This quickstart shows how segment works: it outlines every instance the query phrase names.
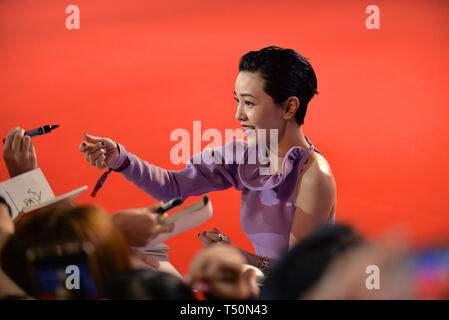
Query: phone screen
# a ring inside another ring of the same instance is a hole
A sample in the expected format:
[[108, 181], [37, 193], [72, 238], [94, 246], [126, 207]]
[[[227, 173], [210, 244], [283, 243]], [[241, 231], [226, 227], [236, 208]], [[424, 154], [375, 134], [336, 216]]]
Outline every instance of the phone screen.
[[408, 265], [413, 281], [413, 288], [415, 292], [415, 296], [420, 299], [449, 299], [449, 247], [436, 247], [438, 248], [420, 249], [408, 260]]
[[98, 295], [95, 283], [89, 267], [88, 256], [83, 250], [67, 253], [62, 250], [57, 254], [42, 250], [38, 251], [32, 250], [32, 258], [29, 262], [31, 279], [34, 285], [34, 296], [38, 299], [95, 299]]

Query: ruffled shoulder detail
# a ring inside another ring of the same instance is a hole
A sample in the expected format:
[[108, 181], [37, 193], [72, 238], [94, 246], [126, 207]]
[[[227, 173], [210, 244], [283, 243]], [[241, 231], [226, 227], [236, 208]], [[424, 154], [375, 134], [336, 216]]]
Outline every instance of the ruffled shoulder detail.
[[[298, 167], [302, 167], [315, 149], [315, 147], [308, 140], [310, 147], [306, 149], [298, 146], [292, 147], [285, 156], [282, 163], [282, 173], [271, 175], [269, 173], [269, 164], [267, 160], [266, 163], [260, 162], [258, 156], [256, 163], [252, 164], [248, 159], [250, 155], [255, 150], [252, 150], [246, 146], [245, 151], [245, 155], [243, 163], [240, 163], [238, 167], [238, 175], [241, 182], [245, 187], [251, 190], [256, 191], [271, 189], [275, 188], [282, 184], [291, 172]], [[267, 159], [265, 153], [265, 159]]]

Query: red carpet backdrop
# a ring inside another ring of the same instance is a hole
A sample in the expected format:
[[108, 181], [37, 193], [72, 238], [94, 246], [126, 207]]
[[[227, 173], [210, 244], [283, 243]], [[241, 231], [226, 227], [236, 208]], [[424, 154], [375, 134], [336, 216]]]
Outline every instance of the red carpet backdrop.
[[[28, 130], [47, 124], [59, 124], [60, 128], [50, 134], [32, 139], [37, 151], [39, 165], [57, 195], [87, 184], [90, 190], [101, 173], [86, 162], [78, 149], [82, 133], [108, 137], [121, 143], [131, 152], [158, 166], [176, 170], [184, 166], [170, 163], [170, 150], [177, 143], [170, 140], [170, 132], [181, 127], [192, 133], [193, 121], [201, 121], [202, 129], [216, 128], [223, 132], [227, 128], [239, 128], [235, 117], [234, 87], [240, 57], [247, 52], [271, 45], [292, 48], [309, 58], [317, 74], [319, 95], [311, 100], [303, 131], [330, 162], [337, 184], [338, 196], [336, 221], [350, 223], [370, 237], [397, 226], [407, 230], [415, 241], [427, 241], [449, 233], [448, 197], [449, 119], [449, 1], [304, 1], [218, 0], [210, 1], [150, 0], [107, 1], [93, 0], [1, 0], [0, 5], [0, 98], [2, 139], [16, 124]], [[233, 243], [247, 250], [253, 250], [239, 223], [240, 193], [234, 190], [211, 193], [215, 215], [204, 225], [169, 240], [171, 261], [181, 272], [185, 272], [193, 255], [201, 246], [196, 233], [215, 226], [232, 239]], [[114, 172], [94, 200], [85, 192], [76, 203], [96, 203], [112, 213], [121, 209], [151, 205], [156, 201]], [[66, 7], [75, 4], [80, 10], [80, 29], [66, 29]], [[365, 23], [370, 14], [364, 11], [370, 4], [379, 7], [380, 29], [368, 29]], [[3, 163], [0, 167], [0, 181], [9, 178]]]

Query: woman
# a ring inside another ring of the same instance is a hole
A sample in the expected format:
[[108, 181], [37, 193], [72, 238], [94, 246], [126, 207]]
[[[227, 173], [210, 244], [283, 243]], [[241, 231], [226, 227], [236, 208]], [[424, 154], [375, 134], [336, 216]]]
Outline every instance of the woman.
[[[252, 131], [256, 133], [255, 145], [259, 144], [258, 137], [268, 130], [277, 130], [277, 149], [269, 139], [267, 143], [269, 175], [261, 175], [257, 169], [264, 164], [241, 163], [241, 159], [233, 158], [235, 163], [215, 163], [214, 159], [223, 158], [235, 148], [243, 147], [243, 159], [247, 159], [255, 143], [249, 142], [235, 141], [213, 151], [207, 150], [193, 157], [182, 171], [169, 171], [147, 164], [134, 155], [127, 152], [125, 148], [109, 139], [84, 135], [85, 142], [80, 145], [80, 151], [84, 152], [88, 162], [100, 169], [108, 167], [119, 172], [154, 198], [165, 202], [178, 195], [184, 199], [192, 195], [200, 195], [210, 191], [226, 189], [232, 187], [242, 191], [241, 220], [243, 229], [255, 248], [255, 255], [242, 250], [248, 263], [266, 271], [274, 260], [318, 227], [334, 220], [336, 201], [336, 186], [329, 164], [304, 135], [302, 128], [309, 101], [316, 94], [317, 82], [313, 68], [306, 59], [291, 49], [283, 49], [276, 47], [269, 47], [247, 53], [241, 59], [234, 92], [237, 103], [236, 118], [249, 136]], [[231, 242], [216, 229], [199, 235], [205, 246], [222, 241]]]

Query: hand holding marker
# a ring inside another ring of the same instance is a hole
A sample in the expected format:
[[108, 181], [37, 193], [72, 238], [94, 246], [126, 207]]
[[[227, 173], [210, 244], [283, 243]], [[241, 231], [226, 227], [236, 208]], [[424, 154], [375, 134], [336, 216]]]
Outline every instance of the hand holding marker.
[[156, 212], [156, 213], [161, 215], [175, 207], [181, 205], [182, 203], [182, 199], [181, 197], [177, 197], [172, 199], [168, 202], [161, 206]]
[[[59, 125], [47, 125], [45, 126], [28, 131], [27, 131], [23, 134], [31, 137], [33, 137], [45, 134], [50, 132], [55, 129], [59, 127]], [[3, 143], [5, 143], [6, 139], [3, 139]]]
[[157, 216], [158, 222], [162, 224], [160, 225], [164, 225], [165, 223], [165, 221], [161, 221], [162, 216], [168, 211], [182, 204], [183, 202], [181, 197], [177, 197], [172, 199], [168, 202], [159, 207], [155, 213]]

